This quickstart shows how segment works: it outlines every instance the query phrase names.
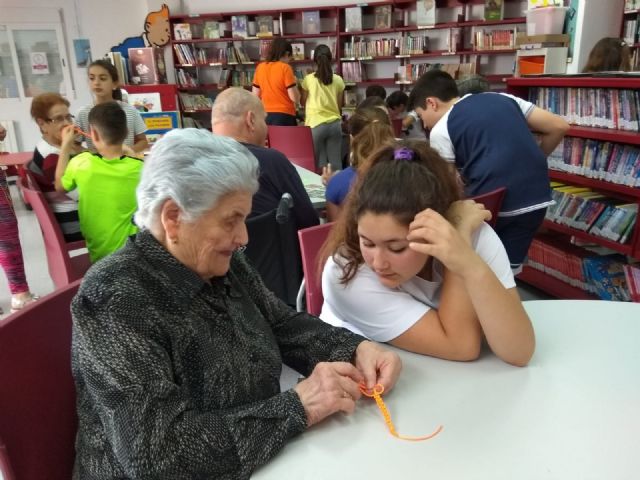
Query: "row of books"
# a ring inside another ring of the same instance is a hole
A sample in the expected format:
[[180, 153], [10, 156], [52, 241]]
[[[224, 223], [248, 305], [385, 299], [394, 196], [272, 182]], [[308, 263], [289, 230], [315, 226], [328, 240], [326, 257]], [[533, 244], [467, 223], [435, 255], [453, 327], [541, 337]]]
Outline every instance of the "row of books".
[[345, 42], [343, 45], [343, 50], [342, 54], [344, 59], [357, 58], [357, 59], [370, 58], [382, 56], [392, 56], [397, 54], [398, 50], [398, 39], [389, 39], [385, 38], [379, 39], [374, 39], [354, 38], [353, 42]]
[[193, 111], [194, 110], [211, 110], [213, 102], [210, 98], [202, 94], [192, 94], [180, 92], [178, 94], [181, 105], [183, 110]]
[[348, 62], [342, 64], [342, 77], [345, 82], [359, 82], [367, 80], [366, 74], [366, 70], [362, 66], [362, 62]]
[[602, 255], [569, 243], [564, 238], [551, 234], [538, 234], [529, 248], [527, 264], [528, 266], [560, 280], [568, 284], [597, 296], [602, 300], [621, 301], [639, 301], [638, 288], [638, 282], [640, 271], [637, 265], [630, 265], [625, 257], [617, 254]]
[[638, 213], [638, 203], [625, 203], [625, 202], [607, 197], [586, 187], [579, 187], [552, 181], [552, 198], [556, 203], [547, 209], [546, 219], [560, 224], [623, 244], [627, 243], [631, 239]]
[[633, 10], [640, 9], [640, 0], [625, 0], [624, 5], [624, 11], [628, 11]]
[[181, 69], [176, 69], [176, 76], [177, 82], [180, 87], [195, 87], [199, 86], [199, 82], [196, 73], [187, 70]]
[[[202, 129], [211, 130], [211, 124], [203, 121], [202, 119], [184, 115], [182, 119], [183, 128], [198, 128]], [[210, 119], [210, 115], [206, 115], [204, 118]]]
[[549, 168], [600, 180], [633, 187], [640, 187], [640, 148], [635, 146], [574, 137], [565, 137], [548, 158]]
[[410, 64], [398, 67], [395, 79], [396, 83], [407, 84], [414, 83], [421, 76], [428, 71], [434, 69], [438, 69], [447, 72], [455, 79], [462, 79], [468, 76], [476, 73], [476, 62], [470, 62], [468, 63], [448, 63], [444, 64], [438, 63], [432, 64], [428, 63]]
[[473, 42], [474, 50], [490, 50], [515, 49], [516, 45], [517, 29], [501, 29], [499, 30], [479, 30], [474, 33]]
[[252, 85], [255, 72], [255, 69], [250, 69], [241, 71], [237, 70], [222, 69], [218, 81], [218, 87], [221, 88], [228, 86], [241, 87], [248, 87]]
[[635, 131], [640, 131], [639, 113], [640, 105], [640, 94], [636, 90], [620, 89], [556, 87], [539, 87], [529, 89], [529, 100], [538, 106], [551, 111], [564, 117], [569, 123], [584, 126]]
[[639, 38], [638, 25], [638, 21], [637, 17], [630, 19], [625, 19], [623, 23], [623, 33], [622, 37], [627, 44], [631, 45], [637, 42]]

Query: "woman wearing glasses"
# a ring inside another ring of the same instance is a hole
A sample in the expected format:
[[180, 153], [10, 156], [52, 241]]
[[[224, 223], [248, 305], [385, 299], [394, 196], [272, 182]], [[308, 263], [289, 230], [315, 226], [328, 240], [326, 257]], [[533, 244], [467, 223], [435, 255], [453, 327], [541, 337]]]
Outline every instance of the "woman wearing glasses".
[[[61, 132], [64, 127], [73, 124], [74, 117], [69, 113], [69, 104], [68, 100], [56, 93], [45, 93], [34, 97], [31, 108], [31, 116], [37, 124], [42, 134], [41, 140], [37, 143], [32, 161], [28, 163], [26, 167], [49, 202], [56, 217], [61, 227], [66, 241], [75, 241], [83, 239], [79, 227], [77, 198], [73, 198], [56, 192], [54, 186], [55, 172], [62, 140]], [[81, 150], [78, 145], [73, 153], [77, 153]]]

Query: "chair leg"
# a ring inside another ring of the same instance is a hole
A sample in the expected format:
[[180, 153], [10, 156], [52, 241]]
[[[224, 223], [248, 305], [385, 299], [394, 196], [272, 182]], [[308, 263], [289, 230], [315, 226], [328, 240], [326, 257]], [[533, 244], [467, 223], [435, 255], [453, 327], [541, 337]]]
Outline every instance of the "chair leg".
[[306, 311], [305, 305], [304, 298], [306, 292], [305, 285], [305, 279], [303, 278], [300, 285], [296, 299], [296, 309], [298, 312], [302, 312]]

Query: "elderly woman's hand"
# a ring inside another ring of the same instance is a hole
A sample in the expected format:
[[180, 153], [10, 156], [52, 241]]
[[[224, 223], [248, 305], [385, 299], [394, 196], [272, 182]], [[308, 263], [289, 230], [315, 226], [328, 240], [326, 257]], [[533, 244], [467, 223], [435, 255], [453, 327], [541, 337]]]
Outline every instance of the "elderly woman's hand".
[[299, 397], [307, 415], [308, 426], [314, 425], [335, 412], [340, 411], [351, 414], [355, 408], [355, 402], [361, 395], [359, 384], [363, 379], [361, 374], [351, 363], [341, 362], [323, 362], [317, 364], [312, 373], [308, 378], [297, 384], [294, 388]]
[[359, 371], [363, 374], [366, 387], [370, 389], [379, 383], [383, 385], [385, 392], [391, 390], [395, 384], [402, 368], [402, 363], [400, 358], [396, 353], [386, 349], [374, 342], [368, 341], [364, 341], [356, 348], [355, 364]]

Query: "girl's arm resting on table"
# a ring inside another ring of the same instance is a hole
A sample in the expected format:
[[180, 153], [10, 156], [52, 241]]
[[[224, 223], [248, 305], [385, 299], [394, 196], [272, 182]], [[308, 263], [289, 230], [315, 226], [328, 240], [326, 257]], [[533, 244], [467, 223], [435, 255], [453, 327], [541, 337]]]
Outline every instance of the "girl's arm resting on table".
[[431, 309], [411, 327], [402, 334], [389, 342], [394, 346], [414, 352], [450, 360], [468, 361], [477, 359], [480, 352], [482, 337], [482, 332], [462, 279], [445, 269], [440, 305], [438, 309]]
[[525, 366], [532, 357], [535, 347], [535, 336], [531, 322], [522, 304], [516, 288], [506, 289], [486, 263], [479, 258], [475, 267], [470, 267], [465, 273], [463, 277], [465, 288], [468, 293], [489, 345], [492, 351], [505, 362], [518, 366]]

